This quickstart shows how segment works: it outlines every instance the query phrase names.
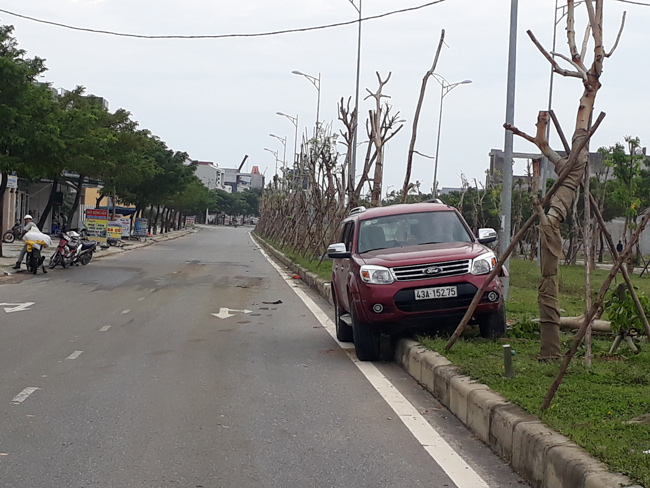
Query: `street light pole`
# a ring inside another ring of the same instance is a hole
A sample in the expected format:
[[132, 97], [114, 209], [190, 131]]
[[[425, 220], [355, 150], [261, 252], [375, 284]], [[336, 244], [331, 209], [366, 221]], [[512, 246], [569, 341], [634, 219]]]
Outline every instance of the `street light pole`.
[[317, 78], [313, 76], [309, 75], [297, 70], [293, 70], [292, 73], [298, 75], [302, 76], [309, 80], [316, 89], [317, 91], [317, 101], [316, 124], [316, 131], [318, 130], [319, 120], [320, 114], [319, 116], [320, 107], [321, 85], [321, 74], [319, 73]]
[[283, 167], [282, 165], [283, 171], [283, 177], [284, 175], [284, 171], [286, 167], [286, 137], [283, 138], [279, 136], [273, 134], [269, 134], [270, 137], [273, 137], [277, 139], [282, 143], [284, 150], [282, 162], [283, 162]]
[[[503, 255], [511, 243], [512, 188], [513, 180], [513, 132], [505, 129], [504, 144], [504, 156], [502, 174], [502, 185], [501, 198], [502, 218], [498, 245], [499, 254]], [[518, 0], [511, 0], [509, 42], [507, 78], [506, 117], [506, 124], [514, 124], [516, 73], [517, 29], [518, 7]], [[503, 295], [505, 299], [509, 299], [509, 276], [502, 277]], [[509, 256], [504, 263], [506, 270], [510, 269]]]
[[351, 151], [348, 163], [349, 187], [350, 195], [354, 187], [356, 168], [357, 141], [358, 135], [359, 103], [360, 66], [361, 36], [361, 29], [362, 25], [361, 21], [362, 17], [362, 0], [359, 0], [359, 4], [358, 9], [353, 0], [349, 0], [350, 2], [357, 11], [359, 15], [358, 19], [358, 31], [357, 54], [355, 99], [353, 136]]
[[437, 80], [441, 87], [438, 128], [434, 166], [433, 184], [432, 191], [432, 199], [437, 199], [437, 173], [439, 157], [439, 151], [441, 128], [443, 101], [444, 97], [454, 88], [460, 85], [472, 83], [472, 80], [464, 80], [460, 82], [449, 84], [446, 79], [437, 73], [433, 73], [433, 77]]
[[275, 168], [274, 185], [277, 190], [277, 170], [278, 156], [278, 152], [270, 149], [268, 148], [264, 148], [264, 150], [269, 152], [274, 155], [275, 161]]
[[295, 129], [294, 146], [294, 155], [293, 160], [294, 170], [296, 165], [297, 145], [298, 123], [298, 114], [294, 117], [281, 112], [276, 112], [276, 115], [279, 115], [284, 117], [290, 120], [290, 122], [294, 125]]

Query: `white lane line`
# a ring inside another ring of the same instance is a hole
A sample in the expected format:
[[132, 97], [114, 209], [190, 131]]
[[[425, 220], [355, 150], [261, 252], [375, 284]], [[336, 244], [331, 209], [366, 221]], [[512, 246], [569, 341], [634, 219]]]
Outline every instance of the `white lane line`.
[[17, 403], [21, 403], [25, 401], [31, 394], [40, 389], [39, 387], [27, 387], [12, 399], [12, 402]]
[[5, 306], [4, 309], [6, 313], [10, 313], [14, 312], [31, 310], [28, 308], [36, 302], [26, 302], [24, 303], [0, 303], [0, 306]]
[[65, 359], [72, 360], [74, 360], [78, 358], [83, 352], [83, 351], [76, 350]]
[[98, 331], [103, 332], [104, 332], [108, 331], [111, 327], [111, 325], [108, 325], [104, 326]]
[[[301, 289], [291, 285], [293, 279], [271, 259], [261, 246], [259, 250], [304, 303], [337, 343], [347, 352], [353, 362], [397, 415], [430, 456], [446, 473], [458, 488], [489, 488], [488, 484], [479, 476], [422, 416], [412, 404], [404, 397], [376, 367], [373, 363], [359, 361], [353, 351], [353, 345], [337, 341], [334, 323], [310, 297]], [[249, 234], [255, 244], [253, 237]]]
[[123, 314], [128, 314], [130, 311], [130, 309], [126, 309], [121, 312]]

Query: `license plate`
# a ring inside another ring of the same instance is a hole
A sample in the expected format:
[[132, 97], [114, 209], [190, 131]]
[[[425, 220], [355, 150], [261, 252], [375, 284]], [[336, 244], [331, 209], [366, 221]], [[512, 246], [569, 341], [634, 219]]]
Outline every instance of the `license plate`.
[[427, 288], [421, 289], [415, 289], [415, 299], [418, 300], [437, 299], [442, 298], [457, 297], [457, 286], [448, 286], [446, 287]]

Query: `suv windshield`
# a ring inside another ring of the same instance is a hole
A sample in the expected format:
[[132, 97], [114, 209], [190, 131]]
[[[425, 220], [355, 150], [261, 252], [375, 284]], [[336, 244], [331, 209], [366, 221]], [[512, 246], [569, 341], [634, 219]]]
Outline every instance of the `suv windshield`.
[[455, 211], [436, 211], [388, 216], [365, 220], [361, 220], [359, 224], [359, 235], [357, 249], [360, 254], [374, 250], [445, 242], [472, 242], [472, 238], [458, 216]]

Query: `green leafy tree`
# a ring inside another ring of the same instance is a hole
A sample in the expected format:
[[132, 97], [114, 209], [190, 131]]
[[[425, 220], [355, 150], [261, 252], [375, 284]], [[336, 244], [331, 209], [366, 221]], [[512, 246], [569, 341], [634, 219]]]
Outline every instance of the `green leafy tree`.
[[215, 194], [207, 188], [195, 175], [187, 184], [182, 192], [180, 192], [173, 197], [170, 203], [173, 207], [185, 215], [191, 215], [202, 214], [206, 209], [211, 208], [215, 205]]
[[[600, 151], [603, 155], [605, 164], [611, 167], [615, 180], [609, 185], [605, 208], [612, 207], [608, 212], [607, 217], [613, 218], [621, 215], [625, 219], [624, 224], [623, 237], [626, 244], [636, 226], [636, 220], [639, 210], [643, 205], [642, 196], [645, 196], [645, 205], [648, 205], [648, 190], [644, 189], [645, 194], [640, 190], [643, 186], [644, 177], [648, 177], [647, 173], [642, 174], [642, 166], [647, 166], [648, 162], [645, 156], [640, 149], [640, 141], [638, 137], [626, 136], [624, 139], [627, 147], [619, 142], [608, 148], [601, 148]], [[613, 209], [621, 213], [613, 215]]]
[[259, 216], [259, 201], [262, 193], [261, 189], [252, 189], [243, 192], [240, 194], [246, 202], [247, 206], [247, 216]]
[[[58, 98], [61, 139], [65, 147], [62, 159], [63, 170], [76, 175], [75, 189], [76, 193], [74, 201], [68, 211], [67, 219], [70, 223], [78, 209], [84, 185], [88, 178], [97, 178], [102, 172], [107, 162], [110, 144], [116, 139], [116, 133], [112, 125], [114, 116], [97, 103], [94, 97], [88, 97], [84, 95], [85, 87], [80, 86]], [[56, 179], [52, 191], [56, 191]]]
[[[52, 93], [46, 85], [36, 83], [38, 75], [45, 71], [44, 61], [38, 57], [26, 58], [24, 50], [18, 48], [17, 40], [13, 36], [13, 26], [0, 26], [0, 235], [4, 229], [2, 218], [4, 214], [2, 207], [7, 186], [8, 176], [14, 172], [21, 176], [29, 176], [44, 172], [49, 161], [40, 157], [57, 143], [57, 127], [53, 124], [54, 110]], [[2, 251], [0, 243], [0, 256]]]

